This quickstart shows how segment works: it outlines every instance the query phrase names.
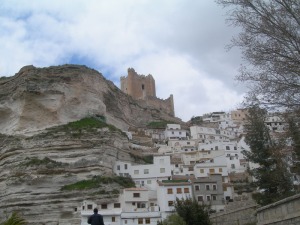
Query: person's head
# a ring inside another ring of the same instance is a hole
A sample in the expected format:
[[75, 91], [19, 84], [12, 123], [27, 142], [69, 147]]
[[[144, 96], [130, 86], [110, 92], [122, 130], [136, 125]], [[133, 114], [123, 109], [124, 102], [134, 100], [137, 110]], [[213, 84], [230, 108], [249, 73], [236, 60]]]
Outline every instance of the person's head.
[[94, 208], [94, 213], [98, 213], [98, 209], [96, 208]]

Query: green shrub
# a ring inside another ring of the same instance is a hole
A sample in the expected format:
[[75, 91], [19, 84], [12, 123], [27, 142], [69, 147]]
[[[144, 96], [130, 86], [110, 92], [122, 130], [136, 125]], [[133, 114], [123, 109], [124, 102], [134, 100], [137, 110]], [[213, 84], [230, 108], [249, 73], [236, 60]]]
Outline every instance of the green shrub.
[[125, 177], [116, 176], [112, 177], [98, 176], [96, 176], [91, 179], [87, 180], [83, 180], [72, 184], [66, 185], [61, 188], [62, 191], [79, 190], [83, 190], [97, 188], [101, 187], [102, 184], [107, 184], [116, 183], [125, 188], [134, 187], [135, 187], [135, 184], [131, 178]]
[[147, 124], [147, 128], [158, 129], [165, 129], [167, 125], [167, 124], [172, 123], [174, 122], [172, 122], [163, 120], [161, 121], [154, 121]]
[[26, 225], [27, 223], [18, 213], [14, 212], [13, 212], [11, 216], [5, 221], [1, 223], [0, 224], [1, 225]]
[[52, 160], [47, 157], [40, 159], [36, 157], [30, 158], [27, 157], [25, 160], [27, 161], [25, 162], [24, 162], [20, 165], [28, 167], [31, 166], [37, 166], [44, 165], [48, 168], [60, 167], [68, 164], [60, 162], [59, 162]]

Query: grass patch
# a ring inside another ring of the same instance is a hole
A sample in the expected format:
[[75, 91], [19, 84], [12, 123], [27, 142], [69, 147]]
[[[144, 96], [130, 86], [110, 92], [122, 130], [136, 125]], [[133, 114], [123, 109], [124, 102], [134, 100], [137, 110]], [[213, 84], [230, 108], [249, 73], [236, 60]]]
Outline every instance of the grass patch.
[[84, 118], [80, 120], [71, 122], [67, 124], [49, 128], [47, 133], [41, 134], [41, 136], [46, 136], [57, 133], [62, 132], [66, 134], [70, 135], [73, 137], [80, 137], [85, 133], [93, 132], [97, 132], [97, 129], [107, 128], [112, 132], [118, 132], [124, 136], [127, 137], [126, 133], [122, 132], [121, 130], [110, 124], [105, 123], [106, 119], [104, 116], [100, 115], [96, 115], [96, 116]]
[[108, 127], [110, 131], [115, 131], [119, 130], [115, 127], [106, 123], [103, 118], [99, 118], [89, 117], [88, 118], [84, 118], [78, 121], [71, 122], [65, 125], [62, 125], [61, 128], [68, 131], [84, 129], [88, 130], [92, 129], [103, 128]]
[[47, 168], [51, 168], [60, 167], [67, 165], [66, 163], [59, 162], [52, 160], [47, 157], [40, 159], [36, 157], [30, 158], [27, 157], [25, 160], [27, 161], [25, 162], [24, 162], [20, 165], [28, 167], [31, 166], [39, 166], [43, 165], [47, 167]]
[[[117, 183], [124, 188], [135, 187], [135, 184], [131, 178], [125, 177], [116, 176], [114, 177], [96, 176], [91, 179], [87, 180], [83, 180], [72, 184], [63, 186], [61, 189], [62, 191], [81, 190], [85, 190], [97, 188], [101, 187], [102, 184], [106, 184]], [[113, 191], [116, 193], [115, 188]]]
[[165, 129], [168, 123], [169, 125], [170, 123], [172, 124], [173, 122], [162, 120], [164, 121], [155, 121], [151, 122], [146, 125], [148, 127], [146, 128], [155, 129]]

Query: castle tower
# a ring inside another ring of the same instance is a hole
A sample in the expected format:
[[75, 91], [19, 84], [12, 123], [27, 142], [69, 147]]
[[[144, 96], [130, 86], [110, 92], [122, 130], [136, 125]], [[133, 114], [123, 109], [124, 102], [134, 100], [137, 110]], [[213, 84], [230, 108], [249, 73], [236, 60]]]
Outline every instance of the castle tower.
[[156, 97], [155, 82], [154, 78], [150, 74], [146, 76], [142, 75], [138, 75], [133, 68], [129, 68], [128, 71], [128, 76], [126, 77], [121, 77], [121, 90], [125, 93], [131, 96], [135, 99], [145, 99], [148, 97]]
[[129, 95], [133, 98], [137, 100], [141, 100], [143, 101], [145, 105], [157, 108], [157, 109], [162, 110], [172, 116], [175, 116], [173, 95], [172, 95], [167, 99], [160, 99], [156, 97], [155, 81], [153, 77], [150, 74], [146, 76], [137, 74], [133, 68], [129, 68], [128, 71], [128, 75], [127, 77], [123, 76], [120, 78], [121, 84], [121, 90], [125, 93]]

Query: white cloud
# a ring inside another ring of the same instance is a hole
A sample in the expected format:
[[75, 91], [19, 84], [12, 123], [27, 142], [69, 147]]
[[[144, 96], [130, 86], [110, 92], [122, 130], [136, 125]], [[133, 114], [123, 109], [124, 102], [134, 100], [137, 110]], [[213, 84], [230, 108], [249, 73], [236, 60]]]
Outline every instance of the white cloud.
[[176, 0], [157, 1], [143, 0], [139, 1], [133, 0], [118, 1], [114, 0], [66, 0], [62, 1], [16, 0], [3, 0], [0, 10], [0, 75], [14, 75], [23, 65], [48, 66], [69, 63], [75, 56], [83, 61], [78, 62], [100, 70], [106, 76], [118, 84], [119, 76], [126, 75], [128, 67], [133, 67], [140, 74], [153, 74], [156, 81], [157, 97], [166, 98], [173, 92], [175, 99], [175, 109], [178, 116], [185, 120], [192, 116], [211, 111], [224, 110], [234, 108], [237, 102], [241, 101], [242, 91], [236, 86], [232, 78], [236, 75], [239, 62], [239, 52], [233, 52], [229, 53], [225, 52], [224, 45], [229, 42], [232, 35], [236, 31], [225, 26], [223, 14], [226, 13], [212, 1]]

